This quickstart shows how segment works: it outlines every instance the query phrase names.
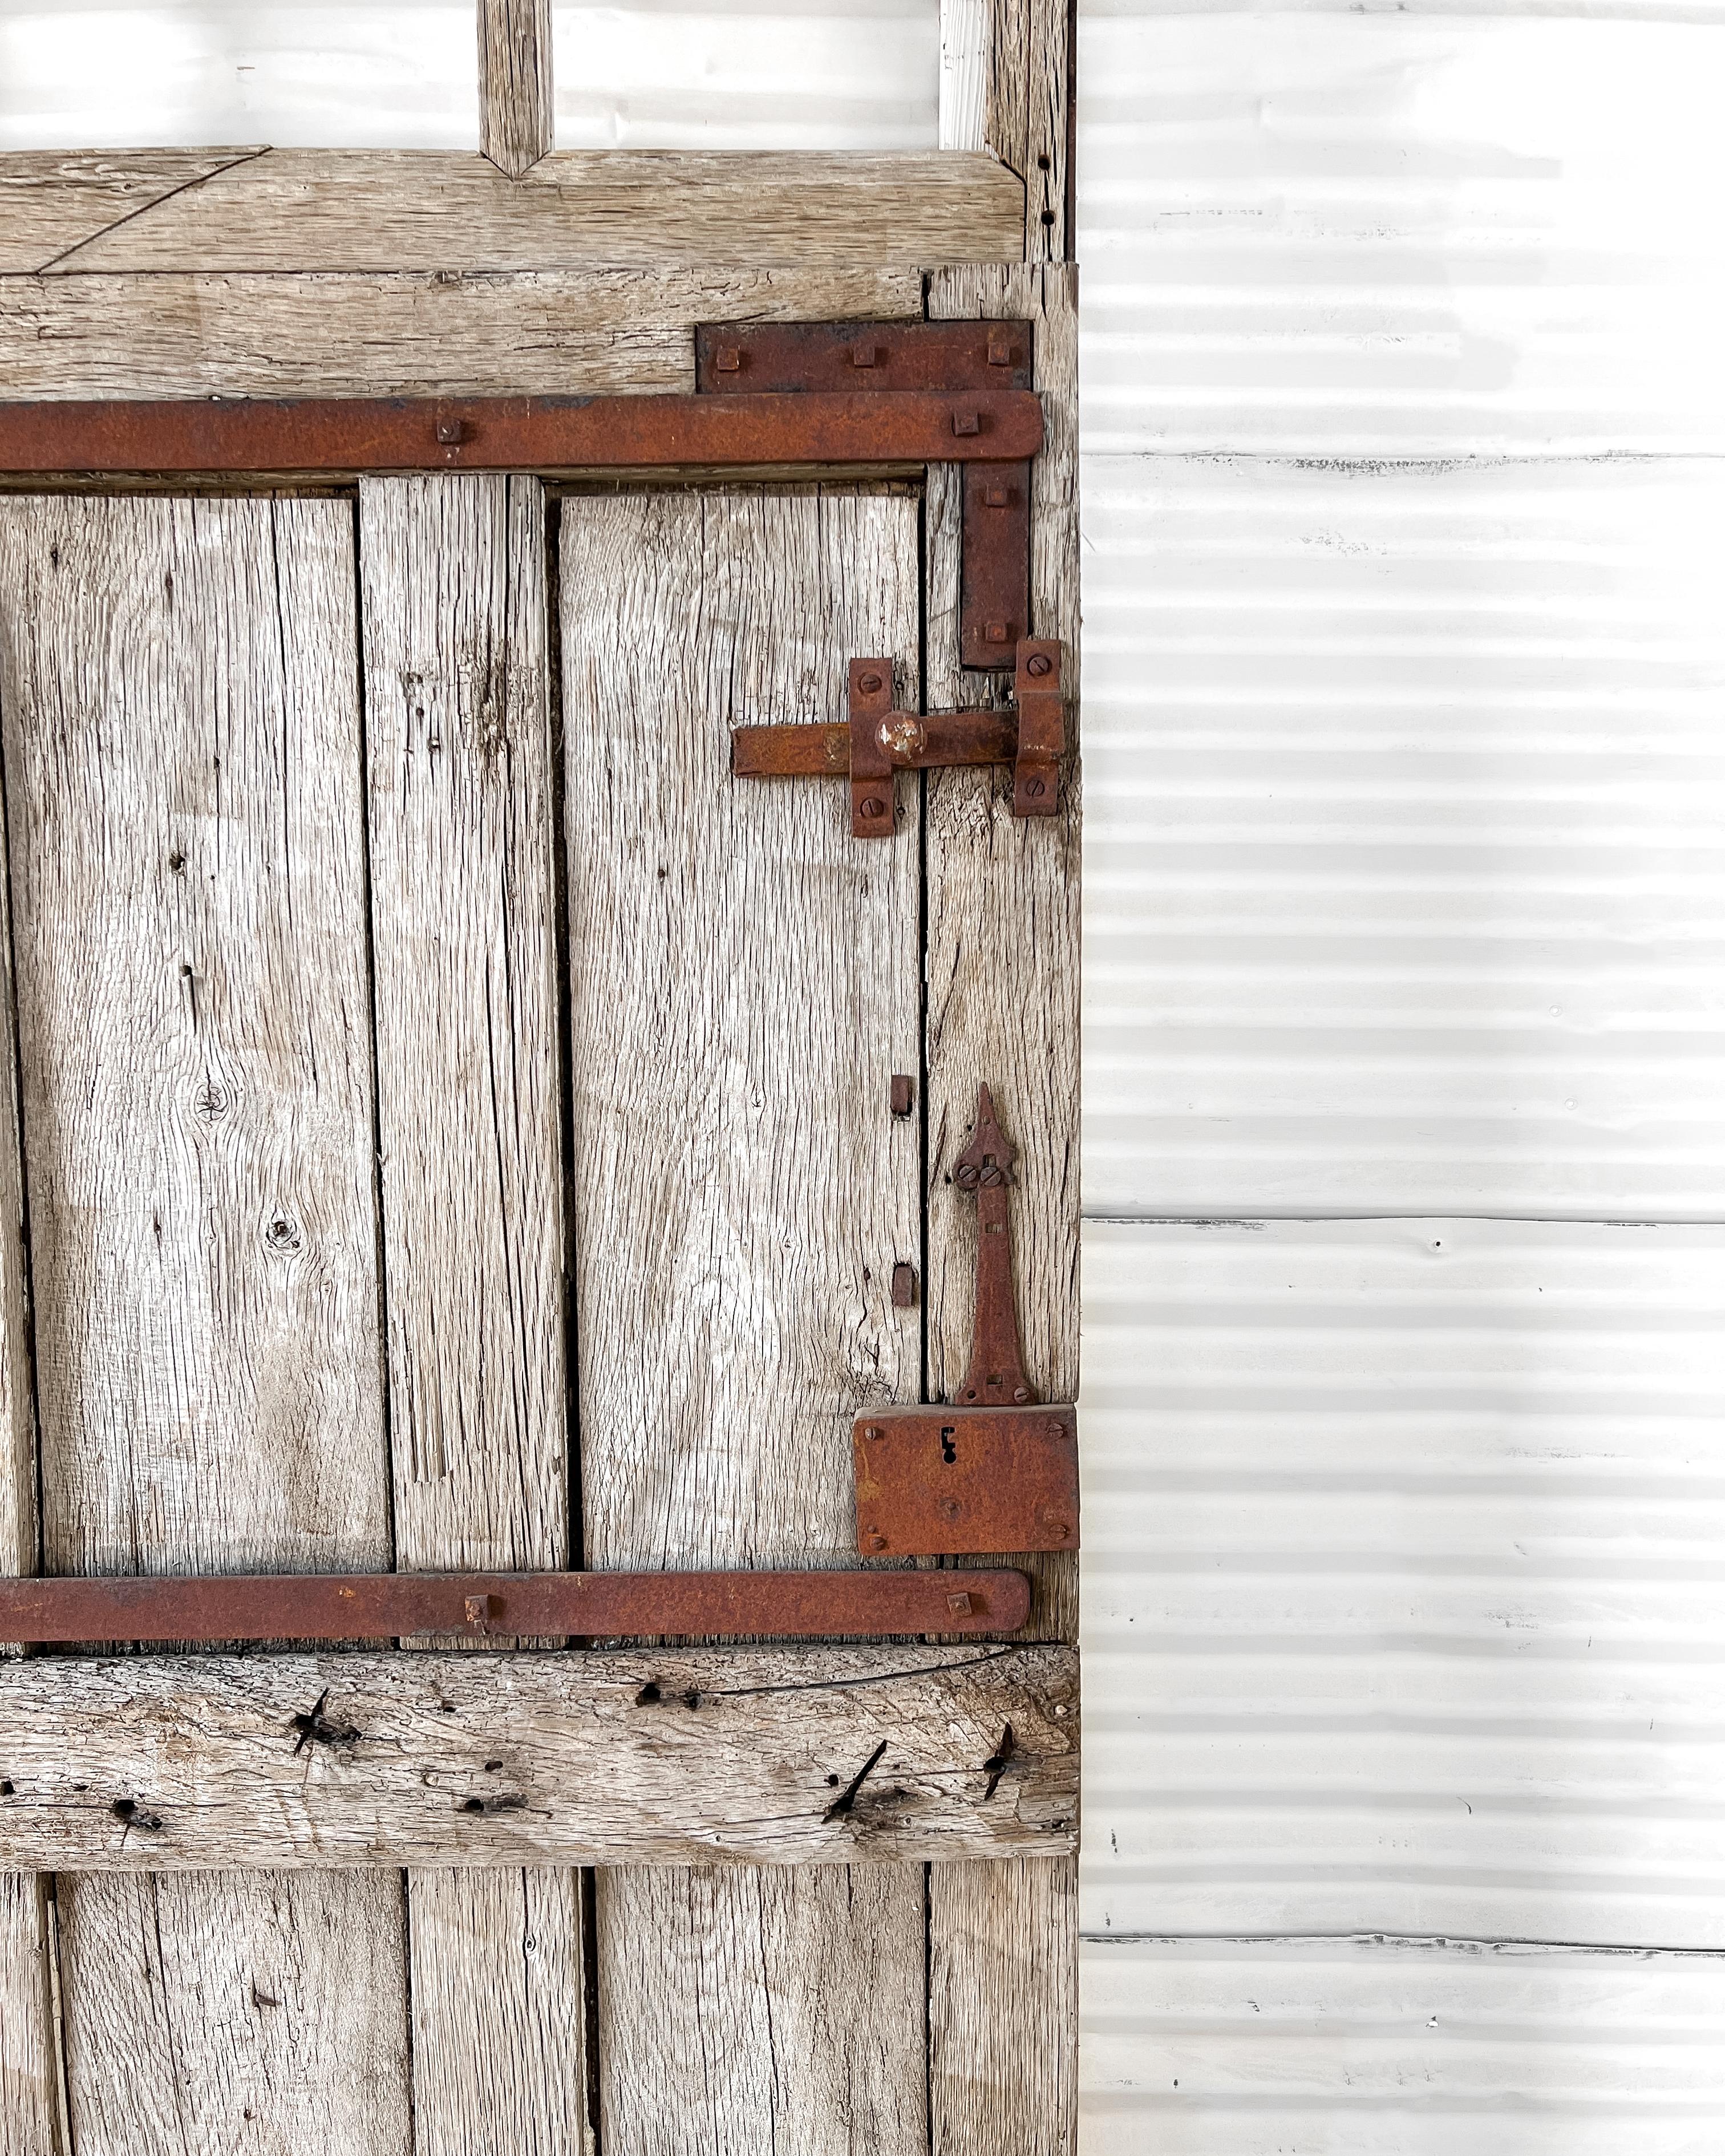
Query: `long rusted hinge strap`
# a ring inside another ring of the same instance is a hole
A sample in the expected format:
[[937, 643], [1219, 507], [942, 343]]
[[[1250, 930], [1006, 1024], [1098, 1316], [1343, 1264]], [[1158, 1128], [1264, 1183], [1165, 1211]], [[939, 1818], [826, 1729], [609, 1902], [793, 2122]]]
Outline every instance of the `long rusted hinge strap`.
[[0, 1641], [9, 1643], [213, 1641], [388, 1639], [429, 1635], [612, 1638], [673, 1635], [729, 1637], [865, 1637], [922, 1633], [1009, 1632], [1029, 1618], [1029, 1583], [1016, 1571], [967, 1573], [963, 1584], [971, 1601], [962, 1611], [951, 1603], [952, 1580], [937, 1573], [833, 1570], [812, 1573], [572, 1573], [65, 1578], [0, 1579]]

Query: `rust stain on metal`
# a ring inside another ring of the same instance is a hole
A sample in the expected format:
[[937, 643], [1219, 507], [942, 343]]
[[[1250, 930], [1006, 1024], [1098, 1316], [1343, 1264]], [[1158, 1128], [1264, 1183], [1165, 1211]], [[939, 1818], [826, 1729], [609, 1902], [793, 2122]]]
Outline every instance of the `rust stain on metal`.
[[1032, 388], [1034, 330], [1029, 321], [902, 321], [713, 325], [700, 326], [696, 336], [697, 389], [707, 393], [806, 392], [850, 388], [858, 372], [867, 372], [870, 387], [883, 390], [963, 391]]
[[1029, 633], [1030, 466], [1027, 464], [977, 464], [965, 465], [963, 485], [960, 589], [960, 660], [964, 668], [998, 670], [1013, 664], [1015, 646]]
[[[985, 1553], [1069, 1549], [1078, 1547], [1078, 1470], [1074, 1409], [1040, 1405], [1018, 1408], [938, 1406], [875, 1409], [854, 1427], [858, 1546], [891, 1556]], [[973, 1610], [958, 1605], [967, 1595], [974, 1599], [973, 1575], [967, 1572], [962, 1594], [946, 1581], [947, 1618], [973, 1622]]]
[[[1027, 390], [878, 392], [847, 388], [842, 391], [719, 396], [702, 394], [511, 398], [80, 401], [0, 403], [0, 473], [13, 475], [321, 475], [424, 470], [543, 471], [910, 462], [1031, 457], [1043, 444], [1040, 401]], [[955, 423], [975, 418], [977, 431], [955, 435]]]
[[971, 1143], [957, 1158], [952, 1174], [955, 1184], [977, 1196], [978, 1220], [975, 1301], [970, 1365], [957, 1397], [958, 1404], [1025, 1404], [1036, 1399], [1024, 1370], [1015, 1306], [1009, 1199], [1011, 1168], [1018, 1153], [999, 1126], [988, 1086], [979, 1086], [978, 1110]]
[[863, 1637], [927, 1632], [1013, 1632], [1028, 1620], [1030, 1589], [1024, 1574], [1008, 1570], [966, 1575], [974, 1608], [958, 1623], [946, 1601], [951, 1585], [931, 1573], [899, 1572], [557, 1573], [0, 1579], [0, 1640], [8, 1643], [235, 1641], [286, 1639], [372, 1640], [432, 1635], [607, 1637], [649, 1635]]
[[891, 776], [895, 770], [1013, 763], [1015, 814], [1052, 815], [1058, 804], [1058, 765], [1065, 747], [1060, 643], [1023, 639], [1018, 649], [1017, 710], [912, 713], [892, 709], [892, 668], [887, 658], [852, 660], [848, 671], [848, 723], [748, 726], [732, 729], [732, 775], [751, 778], [849, 774], [853, 787], [853, 830], [858, 837], [889, 837], [893, 832]]
[[1061, 670], [1062, 647], [1057, 641], [1024, 639], [1018, 649], [1015, 687], [1019, 725], [1014, 771], [1014, 813], [1018, 817], [1053, 816], [1057, 811], [1059, 795], [1059, 765], [1065, 747]]

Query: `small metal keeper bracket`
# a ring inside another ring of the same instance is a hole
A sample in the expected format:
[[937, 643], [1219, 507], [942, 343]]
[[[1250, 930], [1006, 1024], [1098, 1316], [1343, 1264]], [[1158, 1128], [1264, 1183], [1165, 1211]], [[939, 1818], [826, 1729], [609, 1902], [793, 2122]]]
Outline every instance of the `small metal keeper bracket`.
[[847, 723], [747, 726], [732, 728], [732, 767], [735, 777], [848, 776], [851, 786], [853, 834], [859, 838], [889, 838], [896, 831], [893, 777], [896, 770], [1012, 764], [1014, 771], [1013, 814], [1020, 818], [1055, 815], [1059, 803], [1059, 762], [1065, 752], [1061, 645], [1057, 640], [1025, 639], [1016, 648], [1015, 711], [963, 711], [925, 714], [899, 710], [895, 706], [893, 666], [890, 658], [854, 659], [849, 663]]
[[857, 1418], [853, 1430], [859, 1550], [869, 1557], [1074, 1550], [1079, 1546], [1079, 1494], [1075, 1408], [1070, 1404], [1040, 1404], [1024, 1370], [1014, 1299], [1009, 1196], [1016, 1152], [999, 1127], [989, 1087], [983, 1086], [971, 1142], [954, 1165], [952, 1182], [977, 1198], [978, 1240], [972, 1352], [965, 1378], [950, 1405], [877, 1408]]

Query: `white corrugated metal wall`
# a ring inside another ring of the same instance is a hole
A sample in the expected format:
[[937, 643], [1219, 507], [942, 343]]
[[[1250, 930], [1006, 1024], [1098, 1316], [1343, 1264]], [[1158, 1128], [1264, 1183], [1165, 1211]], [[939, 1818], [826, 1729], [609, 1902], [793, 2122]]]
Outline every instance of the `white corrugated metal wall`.
[[1078, 164], [1082, 277], [1086, 789], [1086, 1803], [1082, 2066], [1086, 2156], [1711, 2156], [1725, 2141], [1725, 1092], [1721, 1011], [1725, 393], [1719, 387], [1725, 33], [1711, 6], [1188, 12], [1081, 0]]

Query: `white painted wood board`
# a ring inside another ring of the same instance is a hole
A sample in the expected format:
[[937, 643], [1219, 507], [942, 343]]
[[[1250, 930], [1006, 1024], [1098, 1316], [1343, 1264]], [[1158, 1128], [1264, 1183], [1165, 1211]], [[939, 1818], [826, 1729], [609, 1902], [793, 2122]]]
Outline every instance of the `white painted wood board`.
[[1091, 1226], [1086, 1235], [1084, 1641], [1090, 1706], [1082, 1915], [1086, 1935], [1385, 1929], [1652, 1947], [1725, 1946], [1725, 1845], [1715, 1792], [1725, 1753], [1722, 1604], [1724, 1229], [1444, 1221]]
[[1640, 452], [1725, 446], [1712, 361], [1725, 249], [1714, 207], [1725, 184], [1725, 144], [1715, 120], [1725, 89], [1725, 46], [1716, 4], [1602, 12], [1586, 8], [1165, 9], [1137, 0], [1086, 1], [1081, 23], [1077, 254], [1085, 272], [1084, 429], [1091, 454], [1158, 449], [1405, 457], [1457, 454]]
[[1466, 1213], [1678, 1219], [1725, 1215], [1724, 759], [1717, 713], [1725, 689], [1725, 466], [1715, 459], [1336, 464], [1318, 459], [1090, 457], [1086, 459], [1086, 1209], [1095, 1214]]
[[1585, 1952], [1532, 1944], [1362, 1936], [1122, 1941], [1091, 1949], [1083, 1963], [1082, 2151], [1092, 2156], [1703, 2156], [1725, 2136], [1725, 1961], [1712, 1956]]

